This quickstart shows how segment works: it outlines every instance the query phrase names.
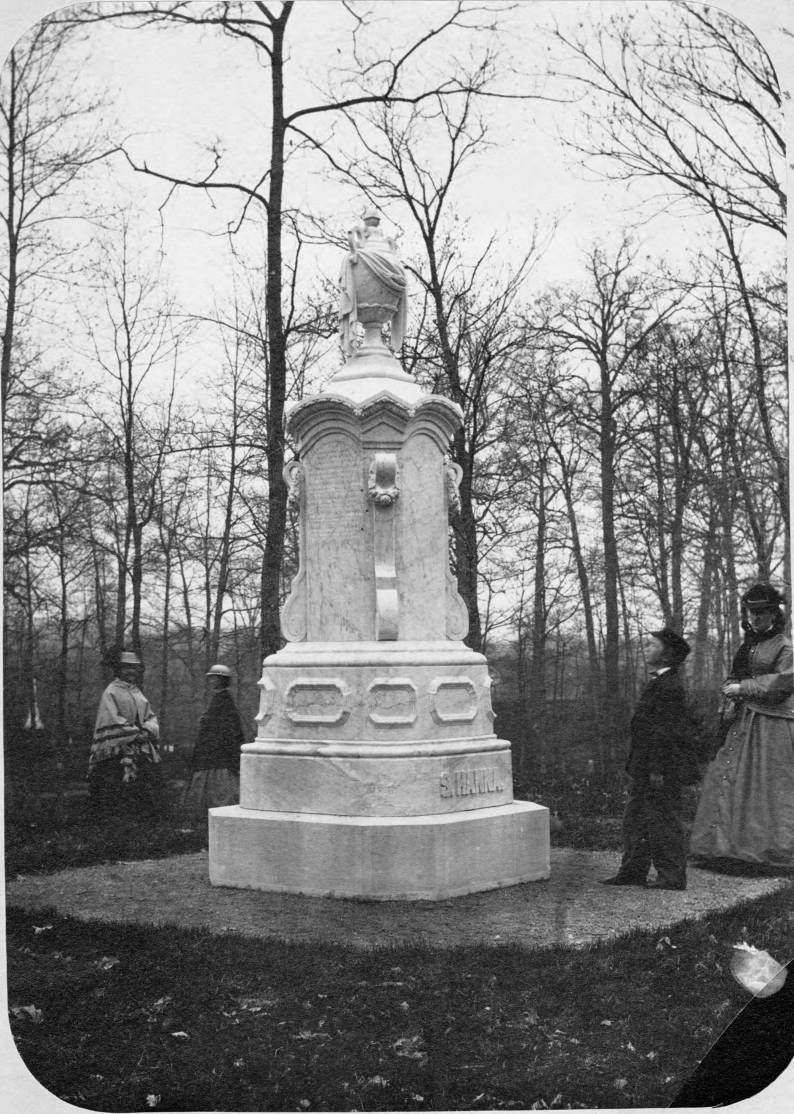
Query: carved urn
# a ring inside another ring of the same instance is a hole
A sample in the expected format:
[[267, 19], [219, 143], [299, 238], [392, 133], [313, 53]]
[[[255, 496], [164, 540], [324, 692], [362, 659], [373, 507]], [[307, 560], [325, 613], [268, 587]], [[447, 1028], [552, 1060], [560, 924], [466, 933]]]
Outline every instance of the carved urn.
[[394, 240], [383, 233], [380, 227], [380, 218], [375, 211], [369, 210], [364, 217], [348, 234], [349, 252], [343, 263], [340, 278], [340, 337], [343, 354], [347, 359], [356, 353], [355, 323], [360, 323], [364, 328], [363, 349], [376, 350], [382, 347], [383, 328], [388, 325], [390, 333], [390, 348], [396, 352], [401, 347], [405, 330], [406, 294], [406, 275], [396, 251]]

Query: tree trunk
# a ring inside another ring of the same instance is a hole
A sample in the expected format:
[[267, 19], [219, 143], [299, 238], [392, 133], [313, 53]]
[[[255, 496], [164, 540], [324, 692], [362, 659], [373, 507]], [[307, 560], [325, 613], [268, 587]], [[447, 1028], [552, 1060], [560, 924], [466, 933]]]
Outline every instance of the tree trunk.
[[604, 694], [605, 728], [610, 769], [614, 768], [616, 760], [616, 735], [619, 729], [620, 714], [619, 627], [618, 592], [619, 564], [615, 524], [614, 503], [615, 481], [615, 431], [608, 368], [601, 364], [601, 402], [599, 438], [603, 551], [604, 557], [604, 605], [606, 622], [604, 648]]
[[282, 221], [285, 129], [284, 112], [284, 37], [291, 6], [285, 5], [279, 17], [272, 20], [272, 48], [270, 58], [272, 114], [270, 169], [267, 217], [267, 265], [266, 296], [269, 399], [266, 421], [266, 455], [268, 471], [268, 518], [261, 577], [262, 622], [261, 631], [262, 653], [265, 657], [281, 648], [281, 635], [279, 616], [281, 567], [286, 527], [287, 486], [283, 476], [285, 451], [283, 426], [287, 376], [286, 349], [281, 298], [282, 278]]
[[601, 684], [599, 657], [596, 638], [589, 580], [581, 543], [570, 477], [562, 455], [558, 452], [561, 468], [562, 486], [571, 536], [571, 544], [579, 582], [585, 628], [588, 660], [587, 681], [587, 697], [590, 710], [595, 713], [600, 702]]
[[142, 656], [142, 646], [140, 629], [141, 617], [143, 570], [143, 557], [142, 553], [143, 529], [139, 521], [135, 523], [132, 532], [133, 554], [131, 576], [132, 607], [130, 640], [133, 651]]
[[170, 654], [170, 622], [172, 570], [172, 545], [166, 541], [162, 528], [160, 534], [165, 562], [164, 577], [164, 588], [161, 651], [161, 661], [158, 716], [161, 730], [161, 734], [164, 739], [168, 739]]
[[126, 618], [126, 605], [127, 601], [126, 588], [126, 571], [127, 567], [126, 558], [121, 555], [117, 555], [117, 577], [115, 631], [114, 640], [117, 648], [120, 652], [125, 644]]
[[712, 592], [716, 562], [716, 548], [710, 541], [715, 537], [717, 522], [717, 513], [713, 501], [709, 509], [708, 523], [703, 550], [703, 562], [699, 584], [697, 621], [693, 639], [694, 644], [692, 658], [691, 675], [693, 688], [704, 690], [712, 679], [706, 675], [706, 653], [709, 629], [709, 618], [712, 608]]
[[218, 560], [218, 571], [212, 628], [210, 638], [210, 658], [212, 662], [218, 661], [220, 654], [220, 639], [224, 605], [229, 577], [232, 527], [234, 504], [237, 492], [236, 488], [237, 478], [237, 438], [236, 433], [237, 413], [235, 400], [235, 408], [233, 416], [234, 428], [229, 448], [230, 458], [225, 505], [223, 529]]
[[16, 180], [16, 104], [17, 66], [16, 53], [12, 50], [6, 65], [9, 71], [8, 79], [10, 92], [7, 123], [8, 129], [7, 162], [6, 166], [7, 180], [7, 213], [6, 217], [8, 260], [8, 276], [5, 317], [2, 341], [1, 365], [2, 377], [2, 426], [5, 430], [6, 408], [11, 375], [11, 366], [16, 314], [16, 304], [18, 279], [17, 270], [18, 265], [19, 243], [17, 228], [14, 184]]
[[56, 496], [56, 510], [59, 518], [58, 549], [59, 625], [59, 649], [56, 685], [56, 705], [53, 732], [54, 751], [56, 772], [55, 790], [57, 795], [56, 808], [59, 815], [63, 817], [65, 804], [64, 791], [64, 759], [67, 743], [66, 712], [66, 695], [68, 680], [69, 642], [69, 604], [67, 569], [67, 557], [65, 549], [64, 523], [61, 514], [61, 510]]
[[534, 562], [533, 607], [530, 677], [530, 697], [536, 710], [538, 765], [540, 776], [544, 778], [546, 771], [546, 732], [545, 725], [547, 710], [546, 659], [546, 610], [545, 603], [547, 515], [546, 500], [546, 458], [538, 460], [538, 487], [537, 498], [538, 502]]
[[478, 545], [473, 494], [473, 463], [465, 441], [465, 431], [460, 429], [453, 440], [453, 458], [462, 468], [460, 487], [460, 511], [452, 520], [455, 549], [456, 578], [458, 590], [466, 605], [469, 616], [469, 629], [464, 642], [471, 648], [479, 652], [482, 647], [482, 629], [478, 595]]

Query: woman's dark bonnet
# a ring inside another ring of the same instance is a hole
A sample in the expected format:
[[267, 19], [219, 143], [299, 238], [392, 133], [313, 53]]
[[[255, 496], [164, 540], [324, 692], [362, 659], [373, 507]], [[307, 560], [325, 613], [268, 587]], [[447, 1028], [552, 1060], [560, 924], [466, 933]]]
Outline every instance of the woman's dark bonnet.
[[741, 627], [746, 632], [750, 632], [749, 615], [751, 611], [766, 610], [775, 610], [775, 618], [771, 629], [766, 634], [770, 635], [783, 630], [785, 623], [784, 605], [785, 601], [784, 596], [775, 588], [769, 584], [756, 583], [741, 598]]

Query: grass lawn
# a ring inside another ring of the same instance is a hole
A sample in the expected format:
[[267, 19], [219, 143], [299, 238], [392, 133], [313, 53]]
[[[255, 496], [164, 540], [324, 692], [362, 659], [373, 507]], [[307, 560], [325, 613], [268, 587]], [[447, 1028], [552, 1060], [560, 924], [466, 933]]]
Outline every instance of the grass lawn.
[[[512, 946], [449, 949], [383, 948], [368, 952], [350, 948], [213, 936], [201, 930], [82, 923], [53, 913], [8, 910], [7, 960], [12, 1032], [24, 1062], [39, 1081], [63, 1100], [95, 1110], [339, 1110], [506, 1109], [665, 1106], [724, 1027], [748, 999], [729, 974], [730, 945], [744, 938], [784, 961], [794, 955], [794, 906], [790, 889], [664, 932], [639, 933], [582, 950], [564, 948], [530, 951]], [[129, 815], [99, 820], [80, 799], [59, 810], [45, 801], [6, 812], [6, 869], [9, 874], [177, 854], [207, 847], [207, 825], [183, 821], [173, 794], [155, 820]], [[564, 826], [551, 837], [554, 844], [605, 849], [619, 848], [622, 787], [608, 793], [583, 785], [552, 786], [533, 798], [560, 812]]]
[[730, 945], [744, 939], [768, 950], [781, 961], [790, 958], [794, 913], [791, 888], [661, 933], [638, 933], [579, 951], [563, 947], [531, 952], [515, 946], [449, 949], [385, 948], [371, 950], [212, 936], [204, 931], [85, 923], [50, 913], [9, 910], [7, 923], [9, 996], [13, 1032], [20, 1054], [34, 1076], [56, 1095], [76, 1105], [104, 1111], [397, 1110], [665, 1106], [719, 1033], [749, 998], [729, 974]]
[[207, 823], [181, 820], [176, 795], [171, 793], [165, 800], [162, 814], [152, 819], [130, 813], [107, 817], [96, 816], [86, 799], [71, 800], [60, 814], [52, 801], [28, 801], [25, 808], [5, 809], [5, 858], [6, 874], [46, 872], [116, 860], [149, 859], [197, 851], [207, 847]]

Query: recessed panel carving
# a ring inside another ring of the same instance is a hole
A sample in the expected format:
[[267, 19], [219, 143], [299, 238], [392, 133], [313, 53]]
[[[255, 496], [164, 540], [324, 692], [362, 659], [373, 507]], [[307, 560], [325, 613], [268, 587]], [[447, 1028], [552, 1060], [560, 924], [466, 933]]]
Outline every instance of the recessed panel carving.
[[340, 724], [346, 720], [349, 714], [349, 690], [341, 680], [329, 679], [297, 680], [288, 685], [285, 695], [285, 715], [292, 723], [329, 725]]
[[471, 723], [477, 715], [478, 705], [477, 695], [474, 683], [467, 678], [440, 678], [430, 685], [431, 703], [431, 714], [437, 723]]
[[413, 724], [417, 717], [417, 697], [416, 688], [410, 680], [401, 678], [377, 679], [370, 684], [367, 691], [368, 717], [372, 723], [383, 726], [403, 726]]

